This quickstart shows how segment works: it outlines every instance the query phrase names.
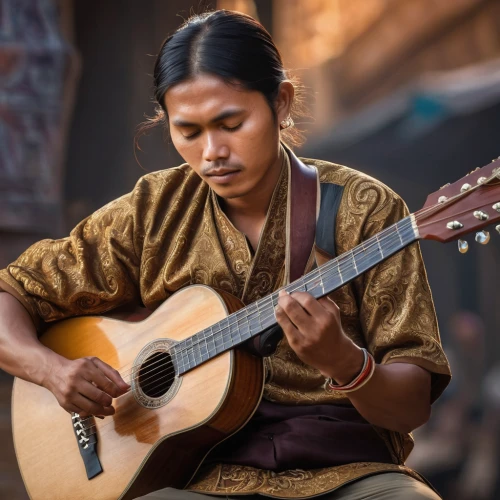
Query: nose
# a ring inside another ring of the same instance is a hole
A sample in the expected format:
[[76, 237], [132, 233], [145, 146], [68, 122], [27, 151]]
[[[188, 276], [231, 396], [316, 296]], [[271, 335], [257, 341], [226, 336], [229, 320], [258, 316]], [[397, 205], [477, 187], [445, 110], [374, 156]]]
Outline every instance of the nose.
[[216, 133], [210, 133], [210, 132], [206, 134], [206, 141], [203, 152], [204, 160], [208, 162], [212, 162], [216, 161], [220, 159], [227, 159], [229, 155], [229, 149], [227, 145], [222, 142], [220, 136]]

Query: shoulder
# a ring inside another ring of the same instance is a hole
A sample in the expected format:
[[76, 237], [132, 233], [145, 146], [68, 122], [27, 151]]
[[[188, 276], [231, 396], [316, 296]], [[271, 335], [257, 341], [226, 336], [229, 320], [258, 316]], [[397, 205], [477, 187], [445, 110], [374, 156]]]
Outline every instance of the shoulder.
[[180, 186], [186, 183], [192, 182], [197, 180], [201, 181], [200, 177], [194, 172], [188, 164], [183, 164], [179, 166], [149, 173], [139, 178], [134, 189], [136, 191], [142, 191], [146, 190], [151, 192], [154, 191], [158, 192], [164, 189], [168, 189], [176, 186]]
[[149, 173], [141, 177], [137, 182], [133, 190], [129, 195], [134, 202], [141, 200], [147, 200], [149, 208], [152, 204], [158, 208], [158, 205], [162, 206], [180, 198], [189, 197], [193, 197], [195, 193], [199, 193], [200, 189], [203, 190], [204, 182], [188, 164], [183, 164], [179, 166]]
[[350, 207], [356, 211], [361, 211], [367, 213], [377, 212], [381, 210], [385, 212], [396, 206], [405, 211], [405, 206], [404, 202], [399, 195], [381, 181], [362, 172], [345, 166], [321, 160], [304, 158], [300, 158], [304, 163], [315, 166], [318, 172], [321, 185], [330, 184], [334, 184], [342, 187], [342, 204]]
[[139, 178], [131, 191], [108, 203], [92, 214], [91, 218], [106, 216], [111, 217], [118, 212], [133, 215], [138, 213], [149, 214], [162, 211], [181, 198], [192, 196], [200, 187], [203, 181], [186, 163], [177, 167], [151, 172]]

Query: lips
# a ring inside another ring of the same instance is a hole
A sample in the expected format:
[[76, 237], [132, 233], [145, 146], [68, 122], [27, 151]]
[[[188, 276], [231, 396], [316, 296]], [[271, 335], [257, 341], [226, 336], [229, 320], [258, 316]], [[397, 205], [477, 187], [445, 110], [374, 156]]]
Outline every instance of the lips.
[[230, 184], [235, 177], [241, 172], [240, 170], [230, 169], [213, 169], [208, 172], [204, 174], [212, 183], [221, 184]]
[[230, 174], [238, 172], [238, 170], [234, 169], [213, 169], [204, 174], [209, 177], [217, 176], [220, 177]]

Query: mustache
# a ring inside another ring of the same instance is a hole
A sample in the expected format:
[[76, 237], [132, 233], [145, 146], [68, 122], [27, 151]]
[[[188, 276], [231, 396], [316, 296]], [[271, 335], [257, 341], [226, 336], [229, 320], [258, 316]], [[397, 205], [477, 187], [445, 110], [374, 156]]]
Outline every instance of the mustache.
[[215, 161], [217, 162], [212, 162], [208, 165], [202, 167], [201, 171], [201, 175], [212, 175], [213, 172], [222, 171], [235, 171], [244, 169], [243, 165], [235, 163], [232, 163], [224, 161]]

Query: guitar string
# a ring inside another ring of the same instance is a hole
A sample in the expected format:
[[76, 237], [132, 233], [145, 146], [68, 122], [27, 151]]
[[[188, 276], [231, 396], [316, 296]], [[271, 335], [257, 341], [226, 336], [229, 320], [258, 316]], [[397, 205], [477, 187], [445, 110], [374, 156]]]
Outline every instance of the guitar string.
[[[459, 193], [453, 197], [449, 198], [446, 203], [436, 204], [431, 206], [426, 209], [422, 209], [414, 214], [416, 220], [423, 217], [421, 216], [427, 216], [429, 211], [430, 212], [435, 209], [441, 209], [455, 199], [465, 195], [468, 193]], [[122, 376], [125, 377], [131, 374], [137, 366], [132, 366], [132, 368], [126, 372], [124, 372]], [[369, 250], [372, 245], [376, 245], [378, 243], [376, 241], [363, 248], [363, 250]], [[377, 236], [382, 235], [386, 230], [393, 229], [395, 225], [391, 225], [390, 227], [377, 234]], [[205, 340], [209, 338], [208, 334], [206, 337], [202, 337], [195, 343], [198, 344]], [[473, 190], [485, 185], [488, 183], [484, 183], [476, 186], [467, 192], [469, 193]], [[192, 348], [193, 345], [189, 346], [183, 350], [186, 351]], [[147, 368], [151, 368], [156, 363], [151, 363]], [[496, 175], [494, 173], [488, 181], [493, 179]], [[342, 256], [341, 255], [338, 259], [340, 265], [340, 259]], [[161, 359], [157, 363], [161, 363], [162, 361]], [[183, 351], [179, 351], [178, 353], [182, 353]], [[363, 246], [362, 242], [360, 246]]]
[[[143, 383], [153, 378], [157, 379], [149, 383], [142, 386], [144, 390], [145, 389], [156, 383], [160, 380], [165, 378], [169, 376], [172, 371], [169, 372], [158, 379], [158, 376], [163, 374], [165, 372], [165, 368], [158, 370], [162, 367], [157, 367], [149, 371], [149, 373], [153, 373], [153, 375], [143, 380]], [[196, 341], [190, 346], [185, 349], [186, 350], [191, 349], [194, 353], [194, 347], [199, 347], [202, 341], [205, 340], [207, 350], [207, 354], [209, 354], [208, 343], [207, 345], [206, 341], [211, 335], [206, 335], [208, 336], [202, 337]], [[415, 219], [420, 218], [420, 220], [425, 213], [422, 212], [430, 212], [432, 209], [437, 208], [442, 209], [443, 205], [444, 204], [440, 204], [440, 206], [429, 207], [429, 209], [415, 214]], [[369, 245], [365, 247], [362, 243], [361, 245], [361, 249], [364, 253], [378, 242], [373, 242], [374, 243]], [[273, 315], [269, 315], [266, 317], [261, 317], [259, 321], [265, 321]], [[222, 333], [223, 345], [224, 343], [224, 331], [227, 327], [223, 329], [216, 333]], [[299, 290], [304, 285], [311, 281], [311, 280], [299, 284]], [[350, 266], [346, 269], [344, 267], [344, 272], [351, 267], [356, 267], [354, 262], [354, 266]], [[391, 231], [389, 236], [395, 235], [394, 231]], [[354, 251], [351, 252], [352, 257], [348, 257], [354, 259]], [[274, 304], [272, 295], [270, 297], [271, 303]], [[342, 277], [341, 272], [335, 277]], [[393, 229], [394, 227], [393, 225], [386, 229]], [[340, 268], [340, 258], [337, 262]], [[397, 233], [399, 228], [396, 225], [396, 231]], [[312, 278], [313, 281], [317, 279], [316, 275], [314, 278]], [[321, 272], [319, 272], [320, 276], [319, 276], [322, 280]], [[456, 198], [463, 194], [462, 193], [454, 198]], [[438, 221], [434, 221], [431, 223], [435, 223]], [[387, 244], [387, 240], [383, 243]], [[326, 273], [325, 274], [329, 272], [325, 269]], [[175, 366], [173, 370], [175, 373]], [[170, 382], [169, 379], [166, 383]], [[231, 324], [227, 325], [231, 327]], [[149, 368], [153, 365], [151, 365], [147, 368]], [[147, 374], [147, 371], [143, 376]], [[127, 391], [126, 394], [131, 391]], [[293, 288], [291, 291], [294, 292]], [[406, 229], [405, 227], [401, 229]], [[265, 305], [268, 307], [268, 304]], [[161, 362], [162, 360], [158, 361]]]
[[[219, 330], [220, 331], [207, 333], [207, 335], [203, 336], [196, 340], [189, 346], [182, 350], [175, 352], [176, 356], [179, 354], [183, 354], [189, 350], [193, 350], [193, 347], [197, 347], [200, 344], [205, 341], [212, 340], [214, 336], [216, 336], [229, 329], [230, 327], [235, 325], [242, 320], [247, 319], [256, 313], [259, 318], [263, 321], [269, 319], [272, 315], [264, 316], [260, 314], [258, 310], [254, 310], [242, 318], [235, 318], [238, 320], [236, 322], [230, 323]], [[332, 271], [339, 272], [338, 269], [341, 266], [328, 266], [332, 268], [328, 270], [323, 270], [323, 267], [321, 267], [321, 272], [318, 272], [319, 276], [312, 277], [306, 281], [299, 282], [294, 288], [292, 284], [287, 287], [289, 292], [293, 292], [302, 289], [306, 285], [319, 279], [322, 280], [328, 274]], [[262, 304], [261, 308], [269, 308], [270, 302], [272, 302], [274, 306], [274, 296], [278, 292], [272, 292], [274, 293], [262, 299], [262, 301], [267, 303]], [[344, 267], [340, 269], [340, 273], [338, 274], [342, 279], [342, 271], [344, 274], [349, 271], [358, 267], [355, 263]], [[395, 241], [401, 241], [398, 233], [392, 233], [388, 236], [394, 241], [389, 242], [392, 243]], [[374, 248], [379, 251], [377, 242], [374, 243], [366, 247], [364, 253]], [[388, 242], [386, 237], [386, 241], [380, 240], [380, 243], [383, 243], [387, 250]], [[401, 230], [405, 229], [406, 230], [410, 229], [409, 225], [405, 228], [401, 228]], [[146, 373], [141, 374], [141, 377], [147, 375], [148, 372], [144, 372]], [[153, 363], [147, 367], [150, 368], [155, 364]], [[163, 361], [161, 360], [155, 363], [160, 363]], [[225, 319], [231, 318], [228, 315]], [[351, 256], [348, 260], [352, 261]], [[152, 368], [154, 369], [149, 371], [151, 372], [156, 369]], [[330, 277], [325, 279], [331, 279]], [[135, 376], [135, 381], [137, 378]], [[133, 378], [129, 379], [132, 380]]]
[[[357, 255], [361, 253], [365, 253], [371, 250], [374, 246], [378, 246], [380, 241], [381, 243], [384, 237], [386, 237], [385, 232], [389, 232], [389, 236], [397, 233], [398, 227], [394, 233], [394, 228], [395, 224], [390, 226], [376, 235], [379, 239], [379, 241], [376, 239], [366, 246], [362, 242], [359, 246], [362, 248], [357, 251], [354, 248], [351, 252], [347, 252], [344, 255], [344, 259], [341, 256], [332, 263], [333, 265], [337, 262], [339, 268], [342, 263], [342, 261], [347, 259], [351, 260]], [[204, 341], [210, 340], [213, 335], [208, 334], [201, 337], [195, 341], [189, 346], [180, 351], [177, 351], [176, 354], [181, 354], [189, 350], [193, 350], [193, 347], [198, 347]], [[420, 219], [429, 212], [435, 209], [442, 209], [443, 204], [439, 204], [427, 208], [415, 213], [414, 215], [416, 219]], [[149, 373], [153, 373], [156, 370], [155, 365], [164, 362], [161, 359], [156, 362], [147, 366], [151, 369]], [[124, 373], [124, 377], [128, 376], [135, 370], [137, 366], [133, 366], [131, 369]], [[344, 266], [343, 272], [350, 271], [352, 267], [356, 267], [356, 263], [355, 265]], [[309, 280], [302, 283], [307, 285], [307, 284], [319, 278], [315, 276]], [[325, 270], [325, 274], [329, 272], [329, 270], [326, 270], [326, 266], [321, 266], [320, 270]], [[236, 323], [230, 323], [228, 327], [232, 326], [237, 323], [241, 319], [237, 319]], [[145, 376], [149, 372], [145, 372], [140, 376]], [[455, 198], [463, 195], [461, 192]], [[401, 230], [408, 229], [405, 227], [401, 228]], [[322, 280], [321, 271], [319, 277]], [[250, 315], [255, 313], [254, 310]], [[448, 201], [452, 201], [451, 197]], [[349, 253], [352, 255], [345, 255]], [[215, 333], [220, 333], [221, 329], [220, 331]], [[386, 241], [383, 243], [387, 243]], [[292, 292], [296, 290], [292, 290]]]
[[[171, 370], [166, 374], [164, 375], [165, 369], [159, 370], [157, 369], [154, 376], [162, 375], [162, 377], [157, 378], [152, 383], [158, 383], [158, 381], [162, 380], [168, 377], [173, 373], [175, 373], [175, 368]], [[221, 337], [224, 339], [231, 338], [231, 333], [229, 330], [229, 338], [226, 334], [228, 329], [226, 328], [216, 333], [222, 333]], [[391, 233], [391, 237], [396, 241], [400, 239], [399, 235], [395, 233]], [[274, 316], [274, 307], [273, 309], [273, 313], [267, 315], [263, 317], [264, 321]], [[340, 277], [340, 274], [331, 275], [329, 279], [334, 278]], [[113, 422], [108, 423], [100, 426], [100, 429], [102, 429], [108, 425], [109, 425]], [[144, 389], [149, 386], [151, 386], [151, 382], [145, 386], [143, 385], [140, 386]], [[295, 291], [301, 289], [302, 285], [298, 287], [291, 290], [291, 291]], [[130, 389], [120, 397], [124, 396], [133, 391]], [[82, 420], [84, 423], [93, 417], [88, 417]], [[162, 383], [168, 384], [172, 378], [168, 379]], [[344, 271], [348, 269], [354, 268], [356, 266], [349, 266], [349, 268], [345, 268]], [[95, 424], [86, 428], [90, 429], [95, 426]], [[405, 228], [409, 230], [409, 227]], [[336, 271], [334, 268], [332, 271]], [[385, 242], [387, 245], [387, 240]]]
[[[150, 379], [164, 373], [165, 369], [158, 371], [158, 367], [150, 372], [155, 372], [153, 376], [147, 378], [142, 382], [145, 382]], [[423, 224], [419, 227], [424, 227], [430, 224], [435, 224], [440, 222], [444, 220], [449, 220], [450, 217], [444, 217], [444, 218], [435, 220], [427, 224]], [[210, 336], [201, 338], [199, 341], [194, 342], [190, 347], [199, 346], [203, 340], [209, 339]], [[259, 315], [260, 321], [265, 321], [273, 315]], [[469, 210], [465, 210], [453, 215], [457, 217], [464, 214], [470, 212], [470, 208]], [[171, 374], [173, 372], [170, 372], [165, 375], [159, 379], [154, 380], [152, 383], [154, 383]], [[353, 266], [348, 266], [344, 268], [344, 272], [351, 268], [358, 267], [354, 264]], [[151, 383], [145, 385], [142, 387], [146, 388], [151, 386]], [[342, 277], [341, 272], [335, 277]], [[207, 354], [209, 354], [208, 344], [206, 346], [207, 350]], [[262, 307], [268, 307], [270, 304], [266, 304]], [[274, 304], [272, 296], [271, 296], [271, 302]], [[221, 329], [218, 333], [223, 332], [224, 329]], [[222, 334], [222, 339], [224, 339], [224, 334]], [[298, 289], [303, 288], [300, 285]], [[367, 247], [365, 248], [370, 248], [370, 245]], [[320, 274], [320, 280], [322, 277]], [[303, 283], [307, 285], [307, 282]], [[170, 381], [166, 381], [167, 384]], [[313, 281], [316, 279], [318, 278], [314, 278]], [[331, 279], [331, 277], [327, 279]]]
[[[86, 425], [87, 438], [97, 433], [98, 429], [104, 436], [106, 426], [107, 427], [114, 424], [114, 420], [109, 418], [108, 422], [100, 424], [97, 430], [97, 422], [88, 422], [94, 417], [89, 417], [82, 420]], [[167, 384], [172, 380], [171, 373], [172, 375], [172, 370], [158, 369], [156, 375], [156, 379], [154, 383], [158, 384], [162, 383]], [[129, 395], [135, 391], [130, 390], [122, 396]], [[141, 385], [142, 389], [146, 390], [147, 388]], [[223, 336], [227, 339], [227, 334]], [[92, 430], [96, 427], [95, 431]], [[167, 371], [167, 374], [164, 373]], [[171, 368], [170, 366], [167, 368]]]
[[[440, 221], [441, 220], [445, 220], [450, 218], [448, 217], [444, 218], [437, 221], [433, 221], [430, 223], [424, 225], [434, 224]], [[460, 212], [456, 215], [461, 215], [461, 214], [469, 212], [469, 210], [465, 210], [467, 211]], [[113, 422], [109, 422], [109, 423], [104, 425], [99, 428], [102, 429], [108, 425]], [[161, 373], [166, 370], [160, 370], [160, 371], [155, 374], [157, 375], [161, 374]], [[96, 427], [93, 425], [86, 428], [86, 429], [90, 430], [92, 427]], [[97, 431], [97, 429], [96, 428], [96, 432], [88, 434], [90, 436], [94, 435]], [[264, 320], [272, 316], [273, 315], [268, 315]], [[160, 378], [162, 379], [168, 376], [168, 374]], [[341, 276], [340, 272], [337, 277]], [[222, 338], [224, 338], [224, 334], [222, 334]], [[208, 344], [207, 346], [207, 354], [208, 352]], [[89, 419], [85, 419], [84, 422], [85, 422]], [[221, 333], [222, 331], [221, 329], [221, 331], [216, 333]], [[194, 345], [189, 347], [191, 348], [195, 345], [193, 344]], [[299, 289], [303, 287], [299, 286]], [[200, 342], [201, 341], [196, 342], [199, 344]], [[270, 295], [271, 300], [272, 302], [272, 298]], [[349, 267], [353, 267], [355, 266], [351, 266]], [[149, 384], [145, 385], [148, 386]], [[304, 284], [308, 282], [303, 283]], [[397, 227], [396, 230], [398, 229]]]
[[[338, 267], [330, 265], [329, 268], [329, 272], [325, 272], [322, 265], [320, 275], [309, 280], [297, 283], [295, 286], [288, 286], [291, 292], [302, 289], [305, 284], [315, 281], [319, 279], [323, 280], [323, 275], [329, 277], [324, 280], [338, 279], [341, 275], [338, 271]], [[161, 380], [175, 372], [175, 368], [170, 370], [171, 364], [168, 364], [170, 371], [166, 375], [164, 366], [158, 366], [154, 369], [146, 373], [154, 372], [153, 376], [147, 379], [156, 378], [152, 383], [150, 380], [149, 384], [142, 385], [146, 380], [141, 381], [141, 387], [145, 389], [153, 383], [158, 383], [158, 375], [162, 375]], [[395, 241], [401, 241], [399, 235], [396, 231], [392, 231], [384, 237], [386, 238], [379, 240], [381, 247], [387, 249], [389, 244], [391, 244]], [[224, 344], [226, 339], [231, 339], [231, 332], [230, 327], [236, 324], [237, 322], [229, 323], [228, 326], [215, 333], [220, 335]], [[272, 295], [267, 297], [268, 304], [262, 306], [262, 308], [266, 307], [266, 313], [271, 312], [261, 318], [261, 321], [265, 321], [273, 316], [274, 316], [274, 306], [270, 312], [269, 310], [269, 306], [272, 299]], [[188, 349], [194, 350], [193, 348], [198, 346], [203, 340], [207, 340], [211, 335], [207, 335], [207, 336], [193, 343]], [[356, 266], [353, 265], [343, 267], [344, 274]], [[407, 219], [405, 227], [400, 229], [410, 229], [410, 225], [411, 219]], [[375, 249], [377, 242], [370, 246], [370, 249]], [[130, 393], [132, 389], [130, 389], [120, 397]], [[364, 253], [368, 254], [368, 246], [364, 247], [367, 251]], [[389, 229], [395, 229], [391, 225]], [[253, 311], [254, 315], [257, 311]], [[380, 251], [377, 248], [377, 253]], [[378, 237], [382, 232], [377, 235]], [[276, 291], [272, 294], [275, 295]], [[167, 384], [169, 381], [165, 381]]]
[[[428, 216], [432, 210], [441, 210], [443, 206], [444, 206], [450, 202], [455, 200], [457, 198], [462, 197], [467, 195], [467, 192], [465, 193], [459, 193], [453, 197], [448, 199], [446, 204], [442, 204], [444, 203], [434, 205], [416, 212], [414, 213], [415, 219], [420, 219], [424, 216]], [[362, 251], [370, 250], [372, 246], [376, 245], [379, 242], [375, 241], [364, 247], [363, 243], [360, 244]], [[475, 189], [482, 187], [482, 186], [486, 188], [491, 187], [485, 184], [478, 185], [468, 191], [468, 193]], [[376, 235], [381, 237], [386, 230], [393, 229], [395, 225], [392, 225]], [[199, 341], [195, 341], [198, 343], [211, 337], [209, 336], [199, 338]], [[355, 256], [353, 251], [351, 252], [347, 252], [345, 253], [352, 253], [352, 257], [348, 256], [346, 257], [350, 259]], [[430, 225], [448, 218], [444, 218], [437, 221], [433, 221]], [[349, 266], [344, 268], [344, 270], [349, 270], [353, 266]], [[493, 174], [489, 180], [491, 180], [497, 176]], [[135, 367], [128, 371], [128, 375], [133, 371]], [[190, 346], [183, 350], [185, 351], [191, 348], [193, 346]], [[466, 211], [455, 215], [457, 216], [467, 212]], [[429, 224], [424, 224], [419, 227], [424, 227]], [[340, 265], [340, 260], [342, 256], [337, 259]], [[306, 285], [311, 280], [304, 282]], [[178, 353], [182, 353], [184, 351], [178, 351]], [[312, 278], [313, 281], [318, 278]], [[232, 324], [228, 325], [231, 326]], [[320, 268], [323, 269], [323, 267]]]
[[[149, 370], [138, 376], [133, 377], [136, 381], [139, 377], [145, 377], [141, 382], [141, 387], [146, 390], [153, 385], [175, 373], [175, 367], [171, 368], [172, 364], [167, 364], [168, 368], [165, 368], [163, 358], [147, 366]], [[374, 247], [381, 242], [385, 248], [389, 242], [387, 236], [392, 239], [397, 241], [399, 236], [397, 227], [391, 226], [384, 231], [389, 233], [388, 235], [383, 235], [384, 230], [376, 236], [382, 236], [378, 241], [374, 241], [365, 247], [362, 243], [360, 251], [358, 250], [357, 254], [362, 252], [366, 254]], [[209, 350], [207, 342], [213, 335], [200, 336], [200, 338], [184, 349], [184, 352], [189, 350], [195, 353], [195, 348], [200, 349], [202, 342], [205, 342], [205, 346], [207, 350], [207, 355], [209, 355]], [[223, 345], [226, 339], [225, 332], [240, 320], [237, 319], [236, 323], [229, 323], [227, 327], [221, 329], [215, 334], [220, 334]], [[293, 288], [289, 291], [294, 291], [301, 288], [309, 283], [318, 279], [318, 276], [314, 276], [309, 280], [298, 284], [298, 288]], [[319, 270], [319, 279], [323, 279], [322, 274], [326, 275], [330, 273], [333, 269], [325, 269]], [[327, 279], [342, 277], [342, 272], [338, 273], [338, 268], [333, 270], [337, 273], [335, 276], [331, 276]], [[262, 322], [272, 317], [272, 313], [266, 316], [260, 316], [259, 320]], [[357, 266], [354, 265], [344, 266], [344, 273]], [[273, 296], [269, 296], [268, 300], [274, 304]], [[422, 212], [416, 214], [416, 217], [422, 218]], [[255, 314], [255, 310], [244, 318], [248, 320], [248, 316]], [[351, 260], [355, 254], [353, 250], [352, 256], [346, 256]], [[410, 228], [402, 226], [401, 231]], [[340, 268], [341, 261], [340, 258], [337, 262]], [[168, 384], [171, 380], [165, 380], [164, 383]], [[268, 308], [270, 304], [266, 304], [262, 306]], [[412, 219], [407, 219], [407, 225]], [[175, 354], [181, 354], [183, 351], [179, 351]], [[430, 207], [427, 211], [431, 210], [435, 207]], [[231, 339], [231, 331], [229, 331], [229, 336]], [[136, 365], [131, 372], [138, 367]], [[123, 394], [129, 394], [130, 390]], [[148, 373], [151, 376], [147, 377]]]
[[[415, 219], [420, 218], [422, 218], [423, 215], [427, 215], [427, 212], [434, 210], [432, 209], [437, 209], [441, 210], [443, 208], [444, 204], [440, 203], [442, 204], [432, 206], [427, 209], [423, 209], [420, 211], [414, 214], [415, 218]], [[193, 349], [193, 347], [197, 344], [199, 345], [202, 341], [207, 339], [211, 337], [212, 336], [213, 338], [213, 335], [208, 335], [205, 337], [203, 337], [198, 340], [190, 346], [185, 349], [186, 351], [189, 349]], [[298, 289], [300, 289], [306, 284], [319, 278], [316, 276], [310, 280], [303, 282], [299, 284], [298, 288], [293, 289], [291, 290], [292, 292]], [[361, 250], [364, 253], [371, 247], [375, 246], [378, 242], [376, 241], [371, 244], [365, 247], [361, 243]], [[273, 314], [266, 316], [260, 318], [261, 321], [264, 321], [268, 319], [274, 315], [274, 307], [273, 310]], [[149, 372], [149, 373], [153, 372], [157, 372], [154, 375], [156, 376], [166, 370], [160, 370], [154, 369]], [[380, 233], [379, 233], [375, 236], [379, 236], [383, 233], [390, 229], [394, 229], [394, 225], [393, 225], [388, 228]], [[222, 333], [221, 337], [224, 339], [224, 335], [223, 331], [228, 329], [227, 328], [226, 326], [223, 330], [222, 328], [219, 332], [215, 332], [218, 334]], [[460, 194], [455, 196], [455, 197], [449, 199], [448, 202], [455, 198], [466, 195], [468, 193], [460, 193]], [[349, 269], [353, 267], [356, 267], [355, 262], [354, 265], [349, 266], [344, 268], [344, 272]], [[425, 224], [419, 227], [421, 227], [431, 224], [436, 224], [434, 223], [441, 221], [439, 220], [437, 221], [432, 221], [431, 223]], [[396, 227], [396, 233], [398, 233], [398, 229], [404, 230], [405, 229], [409, 229], [405, 227], [401, 228]], [[349, 256], [350, 259], [354, 258], [354, 251], [351, 251], [351, 256]], [[395, 236], [395, 233], [392, 231], [389, 235], [389, 237]], [[274, 304], [272, 295], [271, 295], [269, 296], [268, 296], [273, 304]], [[160, 378], [162, 379], [168, 376], [171, 372]], [[457, 216], [463, 214], [461, 213], [466, 213], [469, 211], [465, 211], [458, 214], [457, 215]], [[143, 386], [145, 388], [151, 385], [152, 384], [145, 384], [147, 385]], [[445, 220], [450, 218], [449, 217], [441, 219], [441, 220]], [[337, 276], [338, 277], [342, 277], [340, 272]], [[495, 177], [497, 175], [492, 175], [491, 179]], [[481, 185], [478, 185], [474, 188], [481, 187]], [[320, 279], [322, 279], [321, 272], [319, 273], [320, 275]], [[207, 349], [207, 355], [208, 353], [208, 345], [206, 345]], [[482, 186], [487, 187], [490, 187], [483, 184]], [[340, 257], [338, 261], [338, 264], [340, 264]], [[128, 393], [131, 391], [127, 391], [124, 395]], [[409, 220], [406, 221], [412, 221], [408, 217]], [[400, 235], [398, 234], [398, 238], [400, 238]], [[255, 314], [255, 311], [252, 313], [251, 314]], [[387, 241], [383, 242], [387, 244]], [[269, 304], [266, 304], [267, 308]], [[231, 324], [227, 325], [231, 327]], [[149, 379], [145, 379], [144, 382], [147, 380]], [[470, 192], [472, 190], [469, 190], [469, 194]], [[320, 268], [323, 269], [323, 266]], [[174, 367], [174, 371], [175, 373], [175, 369]], [[358, 254], [360, 253], [359, 251]], [[235, 324], [234, 322], [233, 325]], [[167, 383], [169, 382], [168, 380]]]
[[[324, 274], [330, 272], [327, 268], [341, 267], [346, 260], [352, 261], [352, 257], [346, 254], [352, 253], [354, 257], [354, 251], [348, 252], [310, 272], [311, 277], [307, 280], [300, 283], [298, 288], [291, 288], [293, 283], [280, 288], [268, 296], [260, 300], [264, 301], [269, 300], [273, 295], [278, 294], [281, 289], [289, 289], [289, 292], [297, 291], [305, 285], [322, 278]], [[382, 243], [387, 244], [387, 237], [393, 237], [396, 241], [399, 239], [398, 232], [394, 230], [394, 224], [377, 234], [380, 240], [376, 240], [365, 246], [361, 243], [357, 254], [366, 253], [377, 246]], [[176, 355], [180, 355], [190, 350], [202, 342], [211, 339], [214, 332], [207, 332], [208, 335], [202, 336], [191, 345], [186, 347], [182, 350], [176, 351]], [[251, 315], [258, 311], [252, 311], [246, 317], [238, 318], [236, 322], [230, 323], [224, 327], [224, 330], [235, 325], [240, 321], [246, 319]], [[137, 365], [133, 365], [132, 369], [119, 373], [124, 377], [129, 376], [133, 371], [137, 369]], [[342, 267], [341, 272], [347, 272], [356, 266], [350, 265]], [[241, 311], [241, 309], [223, 319], [229, 319]], [[411, 220], [407, 219], [408, 227], [399, 228], [400, 230], [409, 229]], [[161, 363], [162, 359], [158, 361], [150, 364], [148, 368], [152, 367], [157, 363]], [[211, 328], [211, 326], [198, 332], [200, 333]], [[219, 335], [222, 329], [214, 333]], [[141, 375], [142, 377], [148, 373], [146, 372]], [[252, 304], [246, 307], [250, 307], [254, 304]], [[338, 266], [334, 265], [338, 262]], [[263, 305], [263, 307], [269, 304]]]

